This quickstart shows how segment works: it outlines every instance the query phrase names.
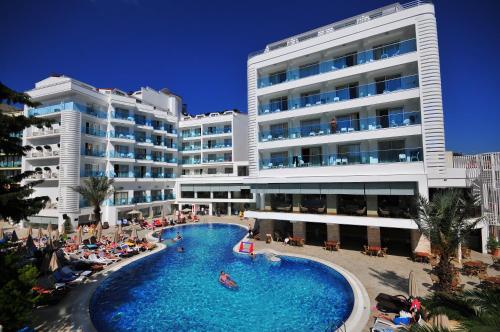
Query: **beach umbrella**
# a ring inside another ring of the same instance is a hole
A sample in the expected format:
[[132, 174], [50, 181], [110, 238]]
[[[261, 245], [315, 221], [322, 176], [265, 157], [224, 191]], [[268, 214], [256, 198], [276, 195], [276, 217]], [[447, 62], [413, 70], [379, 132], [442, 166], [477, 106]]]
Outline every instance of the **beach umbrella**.
[[83, 237], [83, 231], [81, 226], [79, 227], [78, 228], [77, 235], [76, 244], [79, 245], [82, 243]]
[[123, 230], [122, 229], [122, 223], [120, 220], [120, 224], [118, 226], [118, 233], [121, 234], [122, 234]]
[[60, 236], [59, 230], [57, 227], [54, 233], [54, 240], [58, 241]]
[[30, 257], [34, 256], [35, 250], [36, 252], [36, 247], [31, 234], [29, 234], [26, 243], [26, 249], [28, 253], [29, 258]]
[[2, 226], [1, 228], [0, 226], [0, 239], [4, 239], [5, 237], [4, 231]]
[[43, 231], [41, 227], [39, 227], [38, 230], [38, 240], [40, 241], [43, 236]]
[[412, 270], [409, 275], [409, 283], [408, 287], [409, 287], [408, 293], [410, 297], [416, 298], [419, 296], [418, 293], [418, 286], [416, 282], [415, 274]]
[[137, 239], [138, 237], [137, 228], [135, 227], [133, 227], [131, 237], [133, 239]]
[[102, 236], [102, 224], [100, 221], [97, 225], [96, 230], [96, 238], [98, 242]]
[[61, 265], [55, 251], [52, 254], [48, 267], [49, 271], [53, 272], [61, 268]]
[[53, 236], [52, 231], [52, 225], [49, 223], [47, 227], [48, 236], [48, 240], [47, 244], [50, 248], [51, 247], [53, 246], [52, 237]]
[[119, 229], [117, 228], [114, 235], [114, 241], [115, 243], [119, 243], [120, 242], [120, 238]]
[[139, 215], [142, 213], [139, 211], [134, 209], [134, 210], [129, 211], [127, 214], [130, 215]]
[[17, 234], [15, 230], [12, 232], [11, 238], [11, 242], [17, 242], [19, 240]]
[[28, 235], [32, 235], [33, 231], [31, 224], [28, 229]]

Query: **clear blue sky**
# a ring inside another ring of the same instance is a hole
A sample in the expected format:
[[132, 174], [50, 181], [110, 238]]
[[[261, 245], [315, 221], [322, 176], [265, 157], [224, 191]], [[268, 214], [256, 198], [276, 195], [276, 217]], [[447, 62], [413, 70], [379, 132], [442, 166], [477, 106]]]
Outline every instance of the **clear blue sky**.
[[[117, 87], [127, 91], [146, 85], [157, 89], [167, 87], [182, 96], [191, 114], [235, 108], [246, 112], [246, 60], [249, 53], [263, 48], [268, 43], [394, 2], [390, 0], [320, 0], [286, 1], [260, 0], [246, 1], [198, 0], [161, 1], [133, 0], [32, 0], [0, 1], [0, 29], [2, 33], [0, 59], [0, 81], [16, 90], [26, 90], [51, 73], [62, 73], [98, 87]], [[500, 0], [484, 1], [472, 1], [436, 0], [436, 6], [439, 35], [447, 149], [464, 152], [500, 151], [500, 105], [496, 98], [500, 98]]]

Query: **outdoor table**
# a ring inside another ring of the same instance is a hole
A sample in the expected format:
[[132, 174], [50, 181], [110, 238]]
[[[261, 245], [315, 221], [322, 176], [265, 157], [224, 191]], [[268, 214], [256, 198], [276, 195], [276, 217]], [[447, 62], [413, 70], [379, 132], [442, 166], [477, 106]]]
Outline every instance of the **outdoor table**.
[[331, 250], [329, 251], [337, 250], [338, 248], [338, 241], [325, 241], [325, 250]]
[[373, 253], [375, 255], [377, 256], [381, 253], [379, 252], [383, 249], [379, 246], [368, 246], [368, 253], [371, 257]]
[[415, 255], [414, 257], [415, 261], [425, 262], [429, 262], [430, 258], [430, 254], [426, 252], [415, 252], [414, 255]]

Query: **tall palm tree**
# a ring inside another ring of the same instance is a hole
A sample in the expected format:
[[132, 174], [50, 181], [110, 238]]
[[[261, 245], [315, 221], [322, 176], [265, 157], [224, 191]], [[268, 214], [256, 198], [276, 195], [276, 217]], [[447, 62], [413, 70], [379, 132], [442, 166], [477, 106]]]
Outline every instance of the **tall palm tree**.
[[[432, 321], [432, 317], [443, 314], [451, 319], [459, 322], [459, 326], [452, 331], [497, 332], [500, 325], [500, 288], [491, 288], [479, 289], [475, 289], [453, 294], [440, 292], [436, 292], [423, 299], [422, 303], [425, 307], [428, 321]], [[450, 329], [433, 326], [421, 326], [416, 324], [409, 330], [412, 332], [451, 332]]]
[[439, 277], [439, 281], [437, 285], [438, 290], [449, 292], [452, 290], [453, 272], [453, 266], [451, 262], [459, 247], [464, 241], [467, 236], [474, 230], [476, 226], [483, 218], [471, 218], [471, 212], [476, 206], [476, 200], [472, 197], [462, 191], [455, 189], [450, 189], [437, 192], [430, 201], [420, 195], [417, 199], [417, 207], [414, 219], [417, 224], [419, 229], [430, 241], [431, 245], [439, 249], [439, 262], [435, 269], [435, 273]]
[[98, 224], [101, 222], [101, 206], [108, 197], [112, 194], [114, 190], [112, 186], [115, 181], [104, 176], [101, 177], [90, 177], [87, 179], [85, 179], [81, 185], [77, 187], [72, 187], [71, 189], [80, 194], [93, 208], [95, 223]]

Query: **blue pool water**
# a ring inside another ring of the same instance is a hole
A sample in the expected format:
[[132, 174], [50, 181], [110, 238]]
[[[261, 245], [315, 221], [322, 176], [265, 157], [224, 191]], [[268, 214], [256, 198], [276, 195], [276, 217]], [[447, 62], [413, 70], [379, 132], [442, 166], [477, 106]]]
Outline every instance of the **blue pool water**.
[[[186, 226], [164, 230], [163, 239], [172, 239], [178, 230], [184, 238], [176, 243], [166, 240], [167, 249], [129, 264], [110, 276], [98, 287], [91, 300], [90, 311], [92, 320], [98, 331], [299, 331], [326, 331], [347, 319], [352, 310], [354, 299], [351, 287], [342, 275], [332, 269], [313, 261], [283, 256], [280, 264], [272, 263], [263, 255], [258, 255], [254, 261], [248, 257], [233, 253], [232, 248], [247, 232], [239, 226], [219, 224], [203, 224]], [[227, 289], [219, 284], [218, 277], [221, 270], [228, 272], [240, 287], [236, 291]], [[177, 246], [185, 247], [185, 253], [177, 253]]]

